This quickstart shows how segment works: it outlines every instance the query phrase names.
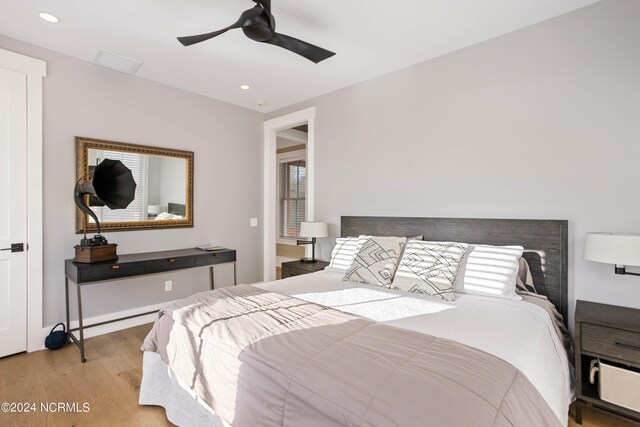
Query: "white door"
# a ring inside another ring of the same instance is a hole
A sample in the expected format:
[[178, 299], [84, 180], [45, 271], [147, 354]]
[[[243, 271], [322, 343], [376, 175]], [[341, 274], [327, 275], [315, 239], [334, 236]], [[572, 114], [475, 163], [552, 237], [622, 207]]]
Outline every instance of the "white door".
[[0, 357], [25, 351], [27, 342], [27, 264], [26, 251], [11, 251], [11, 245], [17, 243], [27, 244], [27, 169], [26, 165], [27, 139], [27, 97], [26, 90], [27, 78], [24, 74], [0, 68]]

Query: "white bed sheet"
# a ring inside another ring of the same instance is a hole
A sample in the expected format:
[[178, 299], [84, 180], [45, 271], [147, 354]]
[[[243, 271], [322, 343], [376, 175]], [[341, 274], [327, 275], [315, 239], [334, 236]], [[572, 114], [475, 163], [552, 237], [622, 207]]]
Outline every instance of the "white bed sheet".
[[298, 276], [282, 280], [257, 284], [260, 288], [292, 296], [398, 327], [452, 340], [481, 350], [505, 360], [524, 373], [549, 405], [563, 425], [568, 424], [568, 407], [573, 398], [570, 367], [566, 352], [549, 316], [543, 309], [533, 304], [523, 301], [458, 294], [455, 301], [446, 301], [423, 295], [389, 290], [384, 288], [343, 281], [340, 273], [323, 271], [316, 273]]
[[[492, 354], [510, 363], [524, 373], [538, 390], [563, 425], [568, 424], [568, 407], [573, 398], [570, 368], [565, 350], [547, 313], [538, 306], [522, 301], [458, 294], [455, 301], [445, 301], [422, 295], [390, 290], [378, 287], [342, 281], [342, 273], [324, 271], [276, 281], [257, 284], [260, 288], [289, 295], [399, 327], [453, 340]], [[194, 398], [193, 393], [176, 379], [157, 355], [145, 353], [140, 398], [140, 404], [165, 406], [169, 420], [180, 426], [226, 426], [201, 399]]]

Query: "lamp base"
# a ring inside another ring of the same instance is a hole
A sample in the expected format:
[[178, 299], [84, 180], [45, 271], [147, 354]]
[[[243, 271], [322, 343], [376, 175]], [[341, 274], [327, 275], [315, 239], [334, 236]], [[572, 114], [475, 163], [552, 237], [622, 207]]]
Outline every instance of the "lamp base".
[[97, 246], [75, 245], [75, 257], [73, 261], [79, 263], [93, 263], [118, 259], [118, 257], [116, 252], [117, 244], [106, 244]]
[[316, 259], [312, 258], [304, 258], [300, 259], [300, 262], [305, 263], [316, 263], [317, 261]]

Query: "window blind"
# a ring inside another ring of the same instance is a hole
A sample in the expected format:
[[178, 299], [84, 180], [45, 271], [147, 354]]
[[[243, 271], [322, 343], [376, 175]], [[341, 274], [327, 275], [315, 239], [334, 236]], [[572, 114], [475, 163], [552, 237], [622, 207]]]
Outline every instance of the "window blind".
[[290, 160], [286, 161], [282, 161], [279, 166], [279, 238], [295, 238], [299, 237], [301, 224], [306, 218], [305, 206], [306, 188], [306, 164], [305, 160]]
[[144, 176], [146, 168], [146, 155], [126, 152], [106, 151], [102, 151], [102, 159], [106, 158], [114, 160], [119, 160], [131, 170], [134, 180], [136, 183], [135, 198], [126, 209], [122, 209], [112, 210], [107, 207], [92, 207], [101, 221], [108, 222], [115, 222], [147, 220], [147, 214], [146, 189], [144, 185]]

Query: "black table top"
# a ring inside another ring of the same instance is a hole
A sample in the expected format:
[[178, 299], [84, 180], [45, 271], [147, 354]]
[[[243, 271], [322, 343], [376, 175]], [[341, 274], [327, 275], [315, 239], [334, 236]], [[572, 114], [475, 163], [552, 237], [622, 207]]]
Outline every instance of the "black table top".
[[194, 248], [183, 249], [129, 254], [123, 254], [118, 256], [118, 259], [89, 264], [87, 263], [74, 263], [72, 258], [65, 260], [65, 263], [72, 263], [77, 269], [92, 268], [98, 266], [105, 266], [121, 264], [133, 262], [148, 261], [166, 258], [176, 258], [183, 257], [204, 255], [216, 253], [222, 253], [235, 252], [235, 249], [225, 249], [214, 251], [205, 251]]

